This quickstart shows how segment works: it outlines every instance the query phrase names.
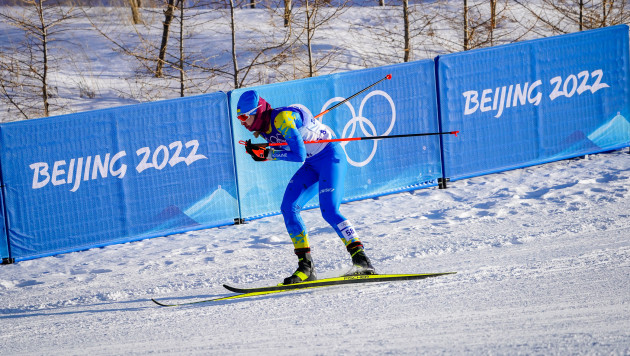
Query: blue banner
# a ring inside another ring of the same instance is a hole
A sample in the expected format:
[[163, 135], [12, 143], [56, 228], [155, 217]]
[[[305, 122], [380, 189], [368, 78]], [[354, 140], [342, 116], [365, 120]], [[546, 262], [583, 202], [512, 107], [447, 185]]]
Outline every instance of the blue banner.
[[10, 257], [8, 245], [8, 239], [7, 232], [5, 224], [5, 218], [4, 211], [5, 213], [4, 202], [4, 196], [3, 189], [0, 189], [0, 260]]
[[31, 258], [90, 247], [232, 223], [238, 212], [235, 174], [229, 122], [223, 118], [228, 117], [227, 97], [224, 92], [193, 97], [0, 125], [2, 175], [5, 187], [11, 255], [17, 259]]
[[[322, 122], [332, 128], [338, 138], [384, 136], [438, 131], [437, 114], [437, 102], [435, 92], [435, 69], [433, 60], [415, 62], [337, 74], [232, 91], [230, 95], [231, 112], [235, 113], [238, 99], [245, 90], [254, 89], [274, 107], [287, 106], [297, 104], [305, 106], [314, 116], [390, 74], [392, 79], [386, 80], [323, 116]], [[345, 201], [349, 201], [427, 186], [435, 185], [441, 174], [439, 138], [435, 136], [342, 142], [349, 166], [345, 187]], [[251, 218], [278, 213], [285, 188], [293, 174], [300, 167], [300, 163], [275, 162], [254, 162], [238, 142], [252, 138], [252, 134], [241, 126], [237, 118], [233, 117], [234, 139], [239, 186], [239, 198], [243, 218]], [[314, 198], [310, 207], [318, 205], [318, 200]], [[252, 142], [264, 142], [261, 138]]]
[[630, 110], [628, 36], [628, 25], [613, 27], [443, 56], [438, 57], [439, 96], [442, 123], [444, 131], [461, 130], [459, 139], [449, 138], [445, 140], [444, 153], [446, 176], [452, 179], [458, 179], [624, 147], [630, 144]]

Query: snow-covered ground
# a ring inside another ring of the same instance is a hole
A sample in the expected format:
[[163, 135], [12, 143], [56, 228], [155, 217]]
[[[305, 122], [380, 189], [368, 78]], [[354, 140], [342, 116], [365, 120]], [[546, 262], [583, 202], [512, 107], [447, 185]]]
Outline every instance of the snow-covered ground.
[[[257, 286], [277, 283], [293, 271], [297, 263], [280, 215], [242, 224], [38, 259], [0, 267], [0, 349], [6, 354], [105, 354], [421, 354], [602, 354], [625, 355], [630, 354], [630, 183], [630, 155], [624, 150], [453, 182], [447, 190], [431, 188], [345, 204], [341, 210], [355, 223], [378, 270], [383, 273], [457, 271], [457, 274], [419, 281], [335, 287], [176, 308], [162, 308], [151, 303], [150, 297], [176, 302], [230, 295], [221, 285]], [[336, 276], [349, 268], [349, 256], [331, 228], [324, 222], [317, 209], [302, 213], [312, 232], [313, 253], [320, 276]]]

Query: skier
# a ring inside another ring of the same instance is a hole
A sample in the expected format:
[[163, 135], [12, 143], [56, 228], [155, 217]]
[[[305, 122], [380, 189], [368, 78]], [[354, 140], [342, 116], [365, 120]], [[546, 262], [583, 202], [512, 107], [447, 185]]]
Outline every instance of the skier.
[[294, 246], [294, 251], [298, 258], [298, 268], [292, 275], [284, 279], [283, 285], [316, 280], [315, 268], [312, 260], [308, 233], [300, 214], [302, 207], [318, 193], [322, 216], [333, 228], [342, 240], [351, 256], [353, 267], [352, 274], [375, 274], [375, 270], [365, 252], [364, 247], [351, 223], [340, 213], [339, 208], [343, 197], [345, 176], [347, 169], [346, 154], [338, 143], [324, 143], [304, 144], [307, 141], [331, 139], [335, 135], [331, 129], [317, 120], [301, 105], [273, 108], [255, 90], [248, 90], [241, 95], [237, 104], [237, 115], [242, 125], [256, 137], [262, 136], [267, 142], [286, 142], [288, 148], [259, 147], [248, 140], [245, 149], [255, 161], [282, 160], [303, 163], [291, 179], [284, 194], [281, 209], [285, 224]]

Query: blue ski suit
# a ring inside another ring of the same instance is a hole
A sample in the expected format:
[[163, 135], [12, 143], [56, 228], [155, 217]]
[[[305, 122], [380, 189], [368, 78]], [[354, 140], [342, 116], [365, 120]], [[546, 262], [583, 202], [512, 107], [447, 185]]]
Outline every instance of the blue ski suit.
[[351, 223], [341, 214], [339, 209], [344, 193], [344, 182], [347, 169], [346, 155], [339, 143], [326, 143], [304, 144], [305, 141], [313, 141], [333, 138], [334, 134], [331, 129], [314, 118], [308, 111], [296, 106], [273, 108], [271, 115], [270, 126], [267, 131], [259, 132], [268, 142], [286, 142], [288, 146], [276, 146], [270, 153], [270, 159], [290, 161], [303, 163], [291, 179], [284, 194], [281, 210], [287, 230], [292, 240], [295, 249], [309, 249], [308, 233], [300, 214], [302, 209], [315, 195], [319, 194], [320, 209], [323, 217], [334, 229], [346, 246], [360, 241]]

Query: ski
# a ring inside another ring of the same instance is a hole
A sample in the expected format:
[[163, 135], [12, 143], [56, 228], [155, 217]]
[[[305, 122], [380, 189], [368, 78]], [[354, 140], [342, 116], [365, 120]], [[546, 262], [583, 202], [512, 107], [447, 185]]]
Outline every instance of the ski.
[[381, 275], [377, 274], [371, 275], [348, 275], [337, 277], [286, 285], [281, 285], [252, 288], [238, 288], [223, 284], [226, 289], [238, 294], [222, 297], [178, 303], [166, 303], [152, 298], [151, 300], [156, 304], [163, 307], [174, 307], [231, 300], [286, 292], [291, 291], [325, 287], [338, 285], [362, 283], [413, 280], [423, 279], [445, 275], [454, 274], [457, 272], [444, 272], [440, 273], [412, 274], [391, 274]]
[[240, 294], [222, 297], [215, 298], [211, 299], [197, 300], [189, 302], [176, 303], [172, 304], [160, 301], [153, 298], [151, 300], [156, 304], [163, 307], [174, 307], [192, 305], [196, 304], [207, 303], [231, 300], [250, 297], [258, 296], [283, 292], [285, 290], [279, 290], [277, 291], [258, 292], [246, 293]]
[[441, 273], [409, 274], [384, 274], [362, 275], [348, 275], [337, 277], [316, 280], [287, 285], [280, 284], [275, 286], [260, 287], [254, 288], [240, 288], [227, 285], [222, 285], [227, 289], [236, 293], [252, 293], [269, 292], [295, 290], [348, 284], [376, 282], [400, 281], [405, 280], [414, 280], [435, 277], [445, 275], [454, 274], [457, 272], [443, 272]]

